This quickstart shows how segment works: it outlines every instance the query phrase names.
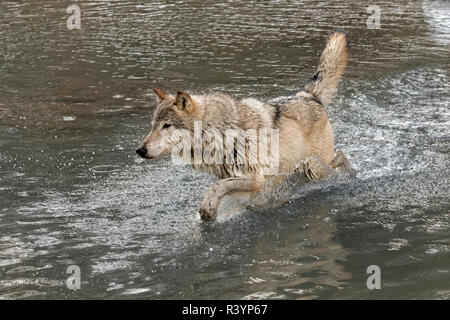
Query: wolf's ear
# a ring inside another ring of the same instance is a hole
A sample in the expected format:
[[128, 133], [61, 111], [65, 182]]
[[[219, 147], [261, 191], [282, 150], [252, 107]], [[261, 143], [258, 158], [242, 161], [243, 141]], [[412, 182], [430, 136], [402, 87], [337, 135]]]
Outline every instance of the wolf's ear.
[[154, 88], [153, 90], [155, 94], [156, 98], [158, 104], [169, 96], [169, 94], [163, 90], [158, 88]]
[[186, 112], [190, 114], [194, 114], [197, 112], [197, 108], [194, 102], [188, 93], [183, 91], [178, 91], [177, 93], [176, 100], [175, 104], [178, 109]]

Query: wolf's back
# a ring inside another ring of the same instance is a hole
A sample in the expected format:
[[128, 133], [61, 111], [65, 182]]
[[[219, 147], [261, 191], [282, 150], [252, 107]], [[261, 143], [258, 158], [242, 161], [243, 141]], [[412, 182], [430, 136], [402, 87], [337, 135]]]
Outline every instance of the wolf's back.
[[314, 75], [304, 86], [303, 90], [312, 94], [318, 98], [324, 106], [328, 106], [330, 104], [337, 89], [338, 84], [344, 72], [347, 65], [348, 55], [348, 39], [346, 33], [338, 31], [332, 33], [329, 37], [323, 51], [316, 71]]

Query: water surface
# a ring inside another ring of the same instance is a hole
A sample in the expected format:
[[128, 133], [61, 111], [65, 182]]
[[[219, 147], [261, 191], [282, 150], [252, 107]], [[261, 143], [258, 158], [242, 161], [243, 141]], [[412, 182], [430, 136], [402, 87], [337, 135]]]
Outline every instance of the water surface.
[[[450, 295], [449, 159], [450, 145], [449, 73], [450, 33], [450, 5], [448, 1], [380, 1], [382, 29], [367, 29], [367, 5], [358, 1], [184, 1], [172, 2], [114, 1], [77, 1], [82, 13], [81, 30], [67, 30], [67, 2], [43, 0], [21, 2], [1, 1], [0, 11], [0, 299], [33, 298], [121, 298], [304, 299], [395, 299], [402, 298], [449, 299]], [[275, 209], [254, 209], [213, 224], [201, 224], [197, 211], [204, 192], [215, 179], [182, 166], [174, 166], [168, 158], [147, 162], [137, 158], [133, 151], [148, 132], [155, 105], [151, 87], [192, 92], [224, 91], [238, 97], [249, 96], [267, 100], [285, 97], [298, 89], [313, 72], [327, 34], [337, 27], [349, 31], [351, 40], [349, 65], [336, 98], [328, 110], [336, 135], [337, 147], [343, 149], [358, 172], [354, 178], [339, 178], [306, 188], [292, 185], [289, 202]], [[63, 284], [69, 264], [81, 267], [81, 290], [70, 291]], [[378, 264], [382, 274], [382, 290], [366, 289], [366, 267]]]

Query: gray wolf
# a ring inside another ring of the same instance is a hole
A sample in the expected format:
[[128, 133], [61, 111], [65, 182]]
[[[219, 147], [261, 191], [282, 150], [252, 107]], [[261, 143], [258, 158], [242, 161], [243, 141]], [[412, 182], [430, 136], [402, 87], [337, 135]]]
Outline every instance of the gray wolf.
[[[327, 115], [326, 108], [332, 101], [348, 61], [348, 39], [346, 33], [337, 31], [330, 34], [313, 77], [288, 101], [280, 105], [275, 105], [252, 98], [238, 100], [224, 93], [215, 93], [200, 95], [193, 95], [179, 90], [176, 95], [172, 95], [161, 89], [153, 89], [157, 100], [157, 106], [154, 112], [151, 130], [136, 151], [142, 158], [153, 159], [171, 152], [177, 142], [173, 137], [176, 129], [183, 129], [194, 135], [195, 121], [201, 121], [203, 131], [210, 129], [223, 133], [230, 128], [248, 130], [277, 129], [279, 133], [278, 144], [278, 173], [267, 175], [260, 164], [247, 161], [243, 163], [191, 163], [194, 169], [208, 171], [219, 178], [218, 182], [210, 188], [200, 206], [200, 215], [202, 220], [207, 221], [215, 220], [220, 203], [225, 195], [244, 192], [253, 196], [266, 190], [270, 180], [272, 186], [281, 183], [289, 172], [297, 172], [308, 180], [320, 180], [326, 178], [334, 168], [350, 169], [350, 164], [342, 151], [335, 151], [333, 130]], [[190, 154], [193, 158], [194, 149]], [[244, 152], [249, 152], [247, 147]]]

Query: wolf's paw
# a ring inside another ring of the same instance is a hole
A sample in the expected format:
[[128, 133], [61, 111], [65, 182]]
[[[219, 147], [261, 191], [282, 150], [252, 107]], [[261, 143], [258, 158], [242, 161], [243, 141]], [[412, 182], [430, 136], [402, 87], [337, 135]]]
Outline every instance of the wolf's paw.
[[202, 202], [199, 210], [200, 216], [203, 221], [212, 221], [216, 220], [218, 207], [220, 203], [220, 199], [219, 198], [215, 196], [210, 196], [212, 197], [206, 197]]
[[307, 161], [302, 162], [302, 165], [304, 173], [309, 180], [313, 181], [318, 180], [318, 177], [316, 173], [313, 169], [312, 166], [313, 168], [312, 162], [311, 164], [310, 160], [305, 160]]
[[327, 178], [331, 172], [331, 169], [320, 157], [316, 156], [311, 156], [303, 161], [302, 164], [303, 170], [306, 177], [311, 181], [315, 181], [322, 180]]

